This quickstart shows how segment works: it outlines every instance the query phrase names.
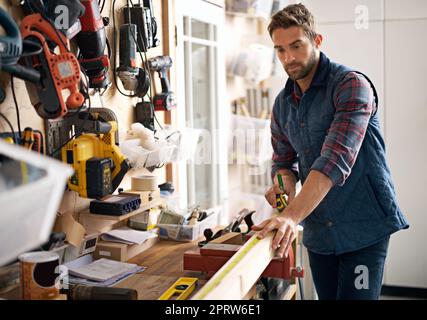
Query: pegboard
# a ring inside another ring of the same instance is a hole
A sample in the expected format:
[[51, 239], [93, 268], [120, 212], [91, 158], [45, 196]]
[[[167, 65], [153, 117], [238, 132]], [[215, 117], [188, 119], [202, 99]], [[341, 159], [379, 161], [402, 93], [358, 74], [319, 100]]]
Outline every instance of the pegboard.
[[[120, 94], [114, 85], [112, 69], [118, 65], [119, 58], [118, 47], [120, 42], [116, 40], [116, 51], [113, 46], [112, 0], [105, 0], [104, 10], [101, 16], [110, 17], [110, 25], [106, 27], [107, 37], [112, 48], [116, 53], [116, 66], [111, 66], [108, 73], [110, 79], [113, 84], [102, 96], [102, 101], [98, 98], [98, 94], [91, 93], [91, 113], [100, 111], [107, 120], [115, 120], [118, 124], [117, 142], [119, 136], [127, 132], [134, 121], [135, 109], [138, 98], [130, 98]], [[50, 154], [68, 139], [72, 121], [77, 122], [75, 128], [79, 127], [79, 119], [74, 118], [55, 120], [44, 120], [38, 116], [30, 100], [24, 81], [15, 78], [14, 82], [17, 100], [19, 106], [21, 125], [22, 129], [29, 127], [44, 133], [44, 139], [46, 143], [46, 153]], [[173, 19], [172, 0], [153, 0], [154, 13], [158, 23], [158, 37], [160, 41], [160, 46], [150, 49], [147, 53], [148, 58], [170, 53], [175, 63], [173, 40], [176, 38], [172, 34], [169, 39], [168, 31], [173, 32]], [[5, 90], [5, 99], [0, 105], [0, 111], [9, 119], [16, 131], [18, 130], [16, 112], [12, 95], [10, 75], [0, 72], [0, 86]], [[71, 212], [75, 213], [89, 205], [86, 200], [66, 193], [61, 204], [60, 212]], [[0, 0], [0, 6], [6, 10], [20, 26], [23, 15], [22, 8], [11, 4], [17, 1]], [[116, 16], [116, 30], [118, 38], [119, 25], [124, 22], [121, 10], [126, 4], [127, 0], [116, 0], [115, 12]], [[160, 182], [166, 180], [166, 169], [159, 169], [155, 171]], [[122, 185], [126, 186], [132, 175], [146, 173], [132, 170], [123, 180]], [[0, 132], [6, 132], [11, 131], [6, 123], [0, 118]], [[171, 76], [170, 80], [173, 92], [175, 85], [175, 70], [170, 69]], [[158, 77], [154, 74], [154, 84], [152, 83], [153, 91], [160, 88]], [[164, 124], [165, 112], [157, 112], [156, 115], [160, 123]], [[119, 87], [123, 89], [121, 82], [117, 79]], [[0, 35], [5, 33], [0, 26]], [[54, 157], [59, 159], [60, 151]], [[138, 54], [137, 59], [139, 64], [140, 58]], [[109, 109], [115, 114], [109, 113]], [[169, 6], [170, 12], [167, 12]]]

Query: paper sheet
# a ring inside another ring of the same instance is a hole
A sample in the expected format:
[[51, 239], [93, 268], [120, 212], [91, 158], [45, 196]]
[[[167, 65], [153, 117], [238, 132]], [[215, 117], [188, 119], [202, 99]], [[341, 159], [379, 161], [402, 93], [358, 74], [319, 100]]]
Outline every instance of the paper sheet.
[[95, 281], [106, 281], [110, 279], [119, 277], [127, 273], [133, 272], [140, 267], [135, 264], [131, 264], [102, 258], [87, 264], [78, 266], [68, 265], [69, 274], [75, 276]]
[[[80, 274], [85, 267], [95, 262], [91, 255], [86, 255], [74, 260], [69, 262], [64, 265], [68, 267], [69, 273], [69, 279], [70, 283], [77, 284], [87, 285], [92, 286], [98, 286], [109, 287], [114, 285], [136, 273], [144, 271], [146, 267], [135, 265], [133, 269], [129, 268], [129, 270], [124, 272], [114, 277], [108, 279], [104, 281], [97, 281], [84, 278], [75, 275]], [[75, 271], [69, 271], [73, 269]], [[93, 271], [93, 266], [91, 267]]]
[[130, 245], [137, 244], [141, 244], [148, 239], [152, 238], [157, 237], [156, 233], [149, 231], [141, 231], [132, 229], [128, 227], [124, 227], [115, 229], [105, 233], [100, 238], [105, 241], [110, 241], [128, 244]]

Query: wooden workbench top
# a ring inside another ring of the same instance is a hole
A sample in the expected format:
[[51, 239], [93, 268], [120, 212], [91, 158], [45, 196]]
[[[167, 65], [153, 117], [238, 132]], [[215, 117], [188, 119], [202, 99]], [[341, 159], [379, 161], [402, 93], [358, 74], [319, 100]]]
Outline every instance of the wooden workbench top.
[[[183, 256], [185, 251], [197, 247], [197, 242], [183, 243], [171, 241], [161, 240], [157, 244], [128, 261], [148, 268], [120, 282], [114, 287], [137, 289], [139, 300], [156, 300], [180, 277], [194, 277], [200, 279], [198, 286], [193, 294], [206, 282], [204, 274], [200, 272], [183, 271]], [[1, 294], [0, 297], [5, 299], [20, 300], [20, 286], [6, 293]]]
[[185, 243], [162, 240], [157, 244], [128, 261], [148, 268], [140, 273], [132, 276], [116, 285], [116, 287], [127, 288], [132, 288], [138, 290], [138, 298], [141, 300], [153, 300], [157, 299], [180, 277], [194, 277], [200, 279], [198, 287], [193, 293], [194, 294], [206, 281], [204, 274], [200, 272], [186, 271], [183, 270], [183, 256], [186, 251], [197, 247], [197, 242]]

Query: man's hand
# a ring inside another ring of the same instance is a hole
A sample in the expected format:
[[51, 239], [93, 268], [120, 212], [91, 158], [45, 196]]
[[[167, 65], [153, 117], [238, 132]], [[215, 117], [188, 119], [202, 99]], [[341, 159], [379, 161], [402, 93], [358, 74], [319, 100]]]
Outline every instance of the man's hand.
[[[258, 238], [263, 238], [269, 231], [277, 230], [274, 238], [272, 244], [274, 251], [279, 247], [278, 255], [283, 256], [284, 252], [287, 257], [289, 249], [296, 236], [296, 226], [308, 216], [319, 204], [333, 186], [332, 180], [324, 174], [313, 169], [309, 174], [299, 194], [295, 198], [295, 186], [296, 178], [288, 175], [282, 175], [285, 182], [285, 188], [289, 193], [288, 206], [279, 215], [266, 220], [260, 224], [252, 227], [252, 229], [259, 232]], [[273, 206], [273, 203], [267, 197], [268, 191], [266, 197]], [[274, 197], [275, 200], [275, 192]]]
[[266, 220], [260, 224], [252, 226], [252, 230], [257, 231], [261, 231], [257, 234], [259, 239], [263, 239], [270, 231], [277, 230], [272, 242], [272, 246], [273, 250], [280, 249], [276, 252], [279, 257], [283, 257], [284, 254], [287, 259], [289, 250], [296, 236], [296, 230], [297, 224], [292, 218], [281, 215]]
[[[295, 176], [291, 171], [287, 170], [278, 170], [274, 178], [274, 185], [265, 193], [265, 197], [272, 207], [276, 209], [276, 194], [285, 194], [289, 197], [287, 198], [288, 204], [290, 204], [294, 198], [296, 193], [296, 184], [297, 182]], [[278, 181], [277, 174], [281, 174], [283, 180], [284, 186], [284, 190], [280, 189]]]

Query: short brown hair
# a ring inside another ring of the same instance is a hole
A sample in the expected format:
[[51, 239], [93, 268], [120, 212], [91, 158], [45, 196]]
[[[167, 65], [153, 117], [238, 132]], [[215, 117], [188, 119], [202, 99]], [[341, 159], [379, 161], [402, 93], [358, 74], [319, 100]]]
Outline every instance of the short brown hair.
[[277, 29], [282, 28], [286, 29], [295, 26], [302, 27], [307, 36], [313, 41], [317, 34], [315, 28], [315, 22], [314, 17], [308, 9], [304, 5], [300, 3], [301, 4], [294, 4], [290, 5], [279, 11], [273, 15], [270, 22], [268, 26], [268, 31], [271, 37], [273, 32]]

